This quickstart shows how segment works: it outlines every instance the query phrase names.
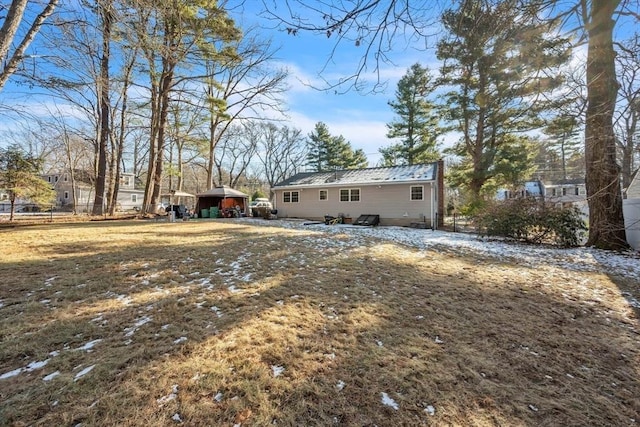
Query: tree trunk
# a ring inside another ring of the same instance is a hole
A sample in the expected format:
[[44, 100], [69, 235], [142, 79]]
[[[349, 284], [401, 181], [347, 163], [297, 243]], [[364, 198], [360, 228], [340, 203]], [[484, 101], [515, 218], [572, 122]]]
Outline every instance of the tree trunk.
[[[0, 71], [0, 90], [4, 87], [10, 76], [14, 74], [25, 57], [25, 52], [37, 34], [47, 18], [52, 14], [58, 4], [58, 0], [49, 0], [47, 5], [40, 14], [36, 17], [19, 44], [14, 41], [16, 35], [24, 16], [25, 8], [29, 2], [25, 0], [13, 0], [9, 8], [0, 31], [0, 59], [4, 59], [4, 63]], [[11, 46], [17, 44], [17, 46], [11, 55], [8, 54]]]
[[616, 145], [613, 127], [613, 116], [618, 88], [615, 67], [615, 52], [613, 46], [613, 31], [615, 23], [612, 16], [620, 0], [592, 0], [590, 17], [591, 21], [587, 26], [589, 39], [587, 68], [588, 104], [586, 114], [585, 143], [586, 171], [586, 185], [589, 208], [589, 237], [586, 245], [609, 250], [620, 250], [628, 248], [625, 231], [619, 177], [619, 168], [616, 162]]
[[164, 68], [166, 69], [161, 78], [159, 99], [160, 97], [160, 106], [158, 122], [158, 128], [155, 164], [153, 179], [154, 183], [151, 195], [151, 202], [153, 206], [158, 203], [162, 182], [163, 166], [165, 146], [165, 134], [168, 117], [170, 98], [170, 94], [172, 89], [174, 64], [167, 64]]
[[26, 0], [13, 0], [11, 3], [2, 26], [0, 29], [0, 58], [6, 58], [13, 40], [22, 20], [28, 1]]
[[627, 188], [631, 182], [631, 178], [634, 170], [634, 158], [635, 140], [637, 128], [637, 113], [634, 112], [631, 118], [627, 120], [626, 126], [625, 143], [621, 148], [622, 154], [622, 162], [621, 160], [622, 168], [622, 188]]
[[152, 196], [154, 184], [155, 168], [156, 164], [155, 159], [159, 125], [159, 116], [160, 106], [159, 97], [160, 99], [158, 84], [155, 78], [152, 59], [149, 59], [150, 68], [149, 72], [151, 80], [151, 112], [150, 135], [150, 142], [149, 146], [147, 174], [145, 188], [143, 207], [142, 213], [156, 213], [156, 206], [152, 204]]
[[92, 211], [93, 215], [102, 215], [104, 212], [104, 203], [107, 162], [107, 145], [110, 139], [110, 115], [109, 78], [110, 40], [112, 15], [111, 6], [108, 2], [106, 5], [102, 5], [103, 33], [103, 48], [101, 61], [100, 92], [100, 134], [98, 158], [94, 203]]

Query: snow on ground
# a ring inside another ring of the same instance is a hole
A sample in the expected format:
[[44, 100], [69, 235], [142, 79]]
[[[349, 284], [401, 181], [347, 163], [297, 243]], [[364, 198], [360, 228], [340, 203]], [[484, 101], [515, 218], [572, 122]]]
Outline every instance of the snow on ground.
[[[381, 239], [424, 250], [433, 250], [444, 253], [466, 254], [510, 262], [524, 267], [545, 268], [556, 268], [562, 271], [612, 273], [640, 281], [640, 254], [636, 252], [617, 253], [584, 247], [568, 249], [529, 245], [484, 238], [471, 234], [387, 226], [367, 227], [348, 225], [305, 224], [304, 220], [283, 220], [265, 221], [260, 219], [244, 218], [238, 222], [247, 222], [262, 227], [278, 227], [315, 233], [312, 235], [301, 234], [300, 240], [303, 244], [329, 253], [338, 253], [366, 245], [369, 238]], [[217, 259], [211, 271], [190, 273], [192, 280], [186, 283], [202, 287], [203, 299], [207, 291], [213, 290], [212, 276], [223, 279], [223, 286], [233, 293], [241, 291], [245, 284], [253, 280], [252, 273], [246, 271], [252, 257], [251, 250], [245, 250], [235, 261], [229, 264], [223, 259]], [[0, 381], [46, 367], [50, 359], [32, 362], [25, 366], [0, 374]], [[302, 267], [309, 263], [308, 254], [299, 252], [289, 254], [274, 263], [289, 267], [297, 264]], [[153, 320], [152, 314], [136, 318], [133, 325], [123, 329], [124, 336], [129, 339], [142, 327]], [[116, 300], [125, 306], [132, 304], [131, 296], [107, 292], [105, 296]], [[94, 339], [73, 350], [91, 353], [103, 339]], [[593, 298], [598, 299], [598, 289], [591, 289], [587, 279], [576, 279], [574, 286], [589, 289]], [[621, 293], [632, 307], [640, 308], [639, 297], [626, 291]], [[147, 285], [158, 276], [158, 272], [150, 271], [138, 277]], [[398, 404], [386, 393], [382, 393], [382, 403], [398, 410]], [[90, 372], [96, 365], [91, 365], [76, 374], [73, 381], [77, 381]], [[274, 378], [283, 375], [285, 368], [274, 364], [271, 369]], [[219, 318], [224, 315], [216, 305], [208, 307], [214, 316]], [[58, 370], [43, 377], [42, 381], [50, 381], [61, 374]], [[327, 319], [334, 320], [338, 318], [334, 308], [328, 307]], [[178, 393], [175, 386], [172, 393], [158, 400], [161, 405]], [[106, 323], [101, 312], [90, 322]], [[44, 282], [49, 288], [58, 277], [53, 275]], [[181, 336], [174, 340], [175, 345], [187, 342], [187, 337]], [[424, 411], [432, 416], [436, 410], [429, 404]], [[340, 380], [335, 388], [342, 390], [346, 384]], [[438, 344], [445, 343], [438, 335], [433, 340]], [[202, 299], [196, 306], [202, 309], [206, 304]], [[349, 235], [348, 239], [334, 238], [339, 235]], [[49, 304], [51, 299], [41, 299], [42, 304]], [[51, 357], [57, 356], [59, 351], [49, 353]], [[188, 256], [182, 263], [193, 262]], [[163, 291], [162, 287], [155, 286], [158, 293]], [[557, 272], [549, 272], [550, 276], [562, 274]], [[0, 309], [6, 302], [0, 298]], [[278, 300], [276, 305], [284, 305], [284, 301]], [[375, 341], [380, 347], [385, 344], [380, 341]], [[170, 325], [164, 325], [161, 330], [166, 330]], [[154, 306], [150, 305], [147, 310], [154, 310]], [[122, 265], [125, 270], [129, 265]], [[424, 317], [418, 316], [417, 321]]]
[[460, 254], [474, 254], [514, 262], [526, 267], [534, 267], [542, 265], [558, 267], [573, 271], [594, 272], [614, 272], [619, 275], [640, 280], [640, 255], [636, 252], [618, 253], [583, 247], [567, 249], [536, 245], [530, 245], [485, 238], [473, 234], [448, 232], [439, 230], [419, 229], [391, 226], [366, 227], [344, 224], [340, 225], [308, 224], [299, 220], [279, 220], [267, 222], [263, 220], [245, 219], [245, 221], [260, 221], [260, 225], [283, 227], [289, 229], [309, 230], [333, 234], [348, 234], [357, 239], [354, 243], [360, 243], [359, 238], [366, 237], [378, 238], [421, 249], [432, 249], [442, 251], [454, 251]]
[[383, 404], [383, 405], [392, 407], [395, 411], [399, 409], [399, 407], [397, 403], [394, 399], [392, 399], [387, 393], [383, 392], [381, 394], [381, 400]]

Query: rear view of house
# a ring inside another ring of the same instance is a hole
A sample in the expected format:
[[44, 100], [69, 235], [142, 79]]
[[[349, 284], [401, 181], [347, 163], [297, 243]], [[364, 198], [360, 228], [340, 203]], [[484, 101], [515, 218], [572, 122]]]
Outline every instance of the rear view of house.
[[325, 172], [307, 172], [299, 173], [275, 185], [272, 190], [275, 195], [274, 206], [280, 218], [301, 218], [313, 220], [323, 220], [325, 215], [337, 216], [342, 215], [355, 221], [360, 215], [379, 215], [381, 225], [392, 225], [409, 226], [415, 224], [425, 224], [429, 227], [435, 227], [442, 222], [444, 209], [443, 160], [433, 163], [405, 166], [385, 167]]

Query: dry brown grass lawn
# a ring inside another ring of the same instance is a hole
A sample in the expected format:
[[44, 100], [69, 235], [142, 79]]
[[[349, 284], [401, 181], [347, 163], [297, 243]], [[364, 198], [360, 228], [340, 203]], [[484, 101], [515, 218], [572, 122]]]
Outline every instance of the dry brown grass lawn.
[[0, 230], [3, 246], [0, 267], [0, 426], [163, 426], [167, 425], [212, 426], [374, 426], [625, 426], [640, 422], [640, 373], [638, 319], [621, 294], [621, 289], [639, 295], [639, 283], [607, 273], [582, 273], [549, 266], [533, 269], [489, 258], [409, 248], [387, 241], [273, 227], [277, 222], [190, 221], [170, 224], [147, 221], [100, 222], [35, 225]]

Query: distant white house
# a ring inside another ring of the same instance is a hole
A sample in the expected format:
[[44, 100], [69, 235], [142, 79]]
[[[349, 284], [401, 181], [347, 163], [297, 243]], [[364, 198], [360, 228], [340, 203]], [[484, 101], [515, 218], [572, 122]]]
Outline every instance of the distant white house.
[[640, 172], [636, 171], [628, 187], [624, 191], [623, 207], [627, 240], [632, 247], [637, 250], [640, 250]]
[[584, 216], [588, 216], [588, 206], [586, 188], [586, 184], [584, 178], [580, 178], [576, 179], [570, 179], [544, 182], [543, 186], [544, 190], [544, 198], [548, 201], [566, 207], [573, 206], [579, 209]]
[[[76, 203], [75, 207], [77, 212], [90, 212], [93, 206], [94, 198], [94, 186], [90, 180], [90, 174], [83, 171], [75, 171], [75, 185], [72, 184], [69, 172], [56, 172], [48, 174], [42, 176], [44, 180], [50, 183], [56, 192], [56, 203], [59, 208], [66, 209], [74, 209], [73, 192], [75, 188]], [[141, 209], [144, 197], [144, 191], [135, 189], [135, 176], [130, 173], [122, 173], [120, 176], [120, 183], [117, 200], [118, 210], [125, 210]]]
[[588, 205], [586, 195], [586, 189], [585, 180], [581, 178], [579, 179], [573, 179], [550, 181], [533, 180], [525, 182], [518, 190], [507, 190], [503, 189], [499, 190], [496, 196], [497, 200], [503, 200], [526, 197], [532, 197], [541, 198], [548, 202], [564, 207], [573, 206], [577, 207], [584, 216], [588, 216]]
[[525, 183], [515, 190], [499, 189], [496, 196], [496, 200], [504, 200], [520, 198], [527, 197], [534, 197], [538, 198], [543, 197], [544, 193], [543, 183], [537, 179], [532, 181], [526, 181]]
[[625, 189], [623, 193], [625, 198], [632, 199], [640, 199], [640, 168], [633, 175], [629, 186]]

